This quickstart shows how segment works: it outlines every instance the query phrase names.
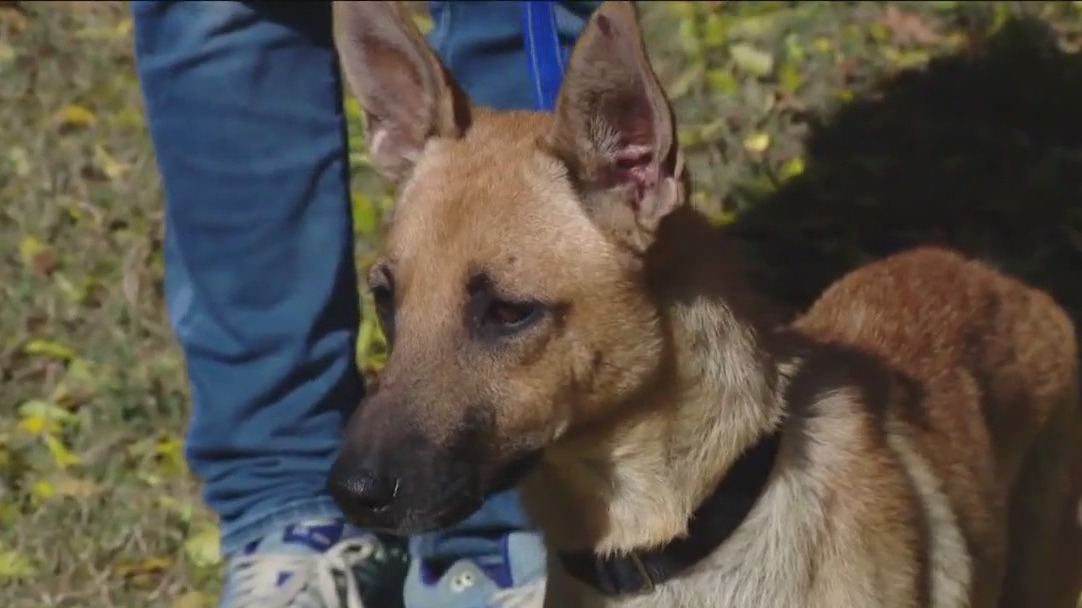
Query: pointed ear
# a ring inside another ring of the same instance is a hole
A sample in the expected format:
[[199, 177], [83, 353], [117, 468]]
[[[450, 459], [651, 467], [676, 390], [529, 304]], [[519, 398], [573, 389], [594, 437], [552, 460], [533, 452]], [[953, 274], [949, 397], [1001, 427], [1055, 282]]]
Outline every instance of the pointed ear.
[[334, 40], [348, 85], [360, 104], [364, 118], [367, 144], [371, 158], [384, 176], [397, 184], [409, 175], [428, 139], [435, 137], [459, 138], [469, 126], [470, 105], [466, 96], [452, 79], [399, 2], [335, 1], [333, 5]]
[[648, 60], [634, 3], [609, 1], [598, 8], [587, 25], [574, 49], [557, 104], [557, 120], [552, 142], [554, 151], [567, 165], [583, 193], [588, 210], [601, 226], [638, 249], [647, 248], [660, 221], [684, 202], [683, 164], [676, 141], [674, 119], [671, 106]]

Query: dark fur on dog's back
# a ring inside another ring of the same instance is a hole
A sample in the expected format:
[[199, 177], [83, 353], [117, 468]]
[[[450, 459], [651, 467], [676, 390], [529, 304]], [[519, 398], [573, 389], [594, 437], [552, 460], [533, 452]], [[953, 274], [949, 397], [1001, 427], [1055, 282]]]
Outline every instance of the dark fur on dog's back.
[[[994, 270], [984, 264], [941, 249], [920, 249], [865, 266], [834, 284], [793, 327], [803, 335], [870, 360], [893, 376], [892, 395], [881, 393], [871, 407], [890, 406], [877, 430], [887, 436], [901, 425], [912, 448], [926, 459], [954, 513], [973, 560], [974, 605], [994, 605], [1002, 587], [984, 582], [1004, 578], [1002, 606], [1058, 605], [1078, 595], [1082, 571], [1049, 572], [1049, 565], [1082, 563], [1082, 537], [1067, 507], [1078, 500], [1082, 481], [1077, 470], [1082, 453], [1080, 426], [1077, 350], [1072, 323], [1064, 311], [1048, 296]], [[1047, 511], [1029, 511], [1024, 504], [1044, 501], [1057, 508]], [[879, 374], [865, 373], [854, 382], [867, 385]], [[829, 371], [819, 369], [819, 377], [829, 377]], [[1031, 566], [1045, 563], [1044, 572]], [[1047, 591], [1032, 595], [1042, 585]]]

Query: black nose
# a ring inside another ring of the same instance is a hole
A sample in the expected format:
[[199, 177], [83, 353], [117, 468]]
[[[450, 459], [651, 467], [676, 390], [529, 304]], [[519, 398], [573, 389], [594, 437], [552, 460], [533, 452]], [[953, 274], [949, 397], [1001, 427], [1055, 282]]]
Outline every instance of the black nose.
[[342, 509], [348, 513], [358, 511], [372, 511], [386, 507], [392, 503], [396, 495], [397, 489], [397, 480], [381, 476], [373, 472], [361, 469], [343, 470], [340, 466], [331, 471], [328, 483], [330, 493]]

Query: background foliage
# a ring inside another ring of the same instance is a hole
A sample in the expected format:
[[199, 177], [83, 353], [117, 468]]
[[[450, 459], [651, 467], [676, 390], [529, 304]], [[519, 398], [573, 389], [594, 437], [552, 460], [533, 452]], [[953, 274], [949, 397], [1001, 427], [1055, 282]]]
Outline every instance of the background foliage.
[[[1082, 310], [1082, 75], [1082, 2], [774, 2], [643, 2], [651, 52], [676, 104], [698, 187], [695, 202], [729, 226], [756, 262], [760, 287], [797, 309], [851, 265], [921, 242], [948, 243], [988, 257], [1050, 290], [1077, 313]], [[214, 518], [200, 506], [198, 488], [180, 457], [188, 406], [182, 362], [163, 315], [160, 245], [162, 202], [133, 72], [130, 19], [123, 2], [0, 2], [0, 346], [0, 604], [11, 608], [145, 606], [196, 608], [213, 605], [220, 570]], [[361, 152], [355, 105], [351, 104], [358, 261], [370, 260], [376, 230], [391, 201]], [[367, 372], [375, 372], [383, 357], [383, 342], [368, 315], [362, 329], [357, 358]]]

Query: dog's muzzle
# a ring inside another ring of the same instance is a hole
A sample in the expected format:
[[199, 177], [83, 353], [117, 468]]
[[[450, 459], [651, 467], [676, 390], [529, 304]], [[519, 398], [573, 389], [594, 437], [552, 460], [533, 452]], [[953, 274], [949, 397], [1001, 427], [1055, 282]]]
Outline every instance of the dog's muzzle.
[[[339, 456], [328, 477], [328, 490], [347, 518], [354, 524], [368, 529], [400, 535], [409, 535], [436, 530], [458, 523], [478, 510], [488, 496], [515, 487], [540, 461], [540, 451], [531, 451], [515, 458], [508, 464], [494, 468], [474, 463], [453, 462], [444, 458], [426, 466], [420, 465], [397, 475], [377, 471], [386, 467], [365, 466], [364, 460], [349, 458], [347, 453]], [[410, 450], [410, 446], [401, 446], [401, 450]]]

